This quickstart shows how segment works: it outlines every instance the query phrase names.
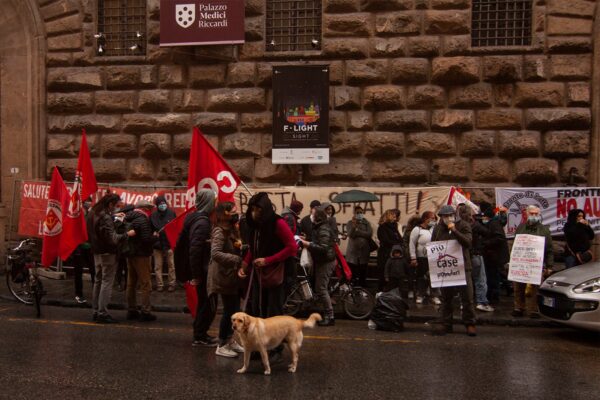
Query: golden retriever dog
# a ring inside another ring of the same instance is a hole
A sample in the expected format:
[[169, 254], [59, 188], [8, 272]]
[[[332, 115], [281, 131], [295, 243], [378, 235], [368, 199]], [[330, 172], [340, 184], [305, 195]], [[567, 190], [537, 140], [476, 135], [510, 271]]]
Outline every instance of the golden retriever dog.
[[265, 319], [253, 317], [243, 312], [238, 312], [233, 315], [231, 319], [233, 328], [240, 338], [244, 351], [244, 362], [243, 367], [236, 372], [241, 373], [245, 373], [248, 368], [250, 360], [250, 356], [253, 351], [259, 352], [261, 356], [265, 375], [270, 375], [271, 370], [267, 351], [275, 348], [284, 342], [286, 342], [292, 354], [292, 362], [288, 367], [289, 372], [294, 373], [297, 367], [299, 351], [303, 340], [303, 327], [314, 328], [316, 322], [322, 320], [321, 316], [316, 313], [311, 314], [309, 318], [304, 321], [288, 316], [277, 316]]

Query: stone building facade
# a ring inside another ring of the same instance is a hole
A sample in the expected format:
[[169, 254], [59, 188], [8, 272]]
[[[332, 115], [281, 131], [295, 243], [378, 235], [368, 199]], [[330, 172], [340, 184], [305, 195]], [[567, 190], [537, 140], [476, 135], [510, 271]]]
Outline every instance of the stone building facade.
[[[97, 0], [4, 0], [0, 1], [0, 63], [2, 205], [9, 204], [12, 193], [10, 167], [20, 167], [19, 178], [47, 178], [53, 165], [62, 166], [67, 178], [74, 176], [80, 128], [87, 128], [93, 162], [99, 181], [122, 182], [174, 183], [180, 168], [186, 174], [192, 127], [198, 125], [246, 182], [294, 184], [300, 167], [308, 184], [345, 184], [418, 185], [427, 182], [433, 168], [438, 170], [437, 182], [477, 186], [518, 185], [560, 185], [570, 181], [598, 186], [598, 129], [596, 116], [598, 89], [598, 45], [593, 39], [598, 29], [595, 0], [532, 0], [532, 45], [515, 47], [472, 47], [471, 42], [471, 0], [322, 0], [322, 25], [321, 50], [279, 53], [266, 51], [265, 24], [266, 0], [246, 0], [246, 44], [235, 46], [160, 48], [159, 43], [160, 0], [148, 0], [145, 56], [105, 57], [97, 56]], [[302, 167], [271, 164], [271, 66], [301, 63], [330, 65], [331, 164]]]

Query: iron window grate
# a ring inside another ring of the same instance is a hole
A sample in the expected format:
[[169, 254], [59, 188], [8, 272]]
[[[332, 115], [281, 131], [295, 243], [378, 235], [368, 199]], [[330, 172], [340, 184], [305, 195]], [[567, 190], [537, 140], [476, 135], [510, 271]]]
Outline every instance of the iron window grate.
[[146, 0], [98, 0], [98, 23], [97, 48], [96, 54], [100, 56], [122, 56], [145, 55], [146, 49], [145, 43], [146, 21]]
[[321, 28], [322, 4], [321, 0], [267, 0], [266, 35], [266, 47], [267, 51], [296, 51], [317, 50], [321, 50]]
[[531, 45], [532, 7], [532, 0], [473, 0], [472, 11], [472, 47], [493, 46], [526, 46]]

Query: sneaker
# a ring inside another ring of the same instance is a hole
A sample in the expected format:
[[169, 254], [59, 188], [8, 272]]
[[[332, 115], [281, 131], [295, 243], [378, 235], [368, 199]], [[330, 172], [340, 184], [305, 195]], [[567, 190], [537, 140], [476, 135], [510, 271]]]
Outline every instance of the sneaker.
[[496, 310], [491, 306], [488, 304], [477, 304], [476, 309], [480, 311], [487, 312], [492, 312]]
[[466, 330], [468, 336], [473, 337], [477, 336], [476, 329], [474, 325], [467, 325]]
[[209, 335], [204, 336], [194, 340], [192, 344], [193, 347], [201, 346], [208, 347], [216, 347], [218, 344], [218, 339]]
[[433, 297], [432, 300], [432, 302], [436, 305], [441, 305], [441, 300], [437, 297]]
[[240, 344], [235, 341], [233, 341], [229, 343], [229, 348], [234, 351], [238, 353], [244, 353], [244, 349]]
[[164, 291], [164, 287], [160, 286], [156, 288], [157, 293], [158, 292], [162, 292]]
[[423, 302], [423, 297], [421, 296], [417, 296], [416, 299], [416, 304], [422, 304]]
[[523, 310], [515, 309], [511, 312], [511, 316], [516, 317], [523, 317], [524, 313], [523, 314]]
[[96, 322], [100, 324], [114, 324], [119, 322], [120, 321], [116, 320], [109, 315], [108, 314], [106, 315], [98, 315], [96, 319]]
[[127, 314], [126, 319], [129, 320], [138, 320], [140, 317], [140, 312], [136, 310], [132, 310], [134, 311], [128, 311]]
[[87, 300], [81, 296], [75, 296], [75, 301], [79, 304], [86, 304], [87, 302]]
[[142, 322], [151, 322], [156, 320], [158, 318], [154, 314], [146, 312], [142, 312], [139, 319], [141, 323]]
[[413, 291], [409, 291], [408, 295], [408, 299], [411, 299], [411, 301], [414, 297], [414, 293]]
[[173, 292], [175, 291], [175, 287], [173, 286], [169, 286], [168, 288], [168, 292]]
[[219, 356], [230, 358], [234, 358], [238, 356], [238, 353], [234, 351], [234, 350], [230, 348], [229, 344], [227, 344], [222, 346], [218, 346], [215, 352], [216, 355]]

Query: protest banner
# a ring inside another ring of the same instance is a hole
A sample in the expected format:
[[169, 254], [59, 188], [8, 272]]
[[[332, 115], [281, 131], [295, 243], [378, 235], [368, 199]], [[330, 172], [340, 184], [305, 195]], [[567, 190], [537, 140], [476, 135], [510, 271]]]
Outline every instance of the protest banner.
[[502, 205], [508, 209], [508, 222], [505, 228], [507, 237], [514, 237], [518, 225], [526, 221], [526, 209], [528, 205], [535, 205], [540, 208], [543, 224], [547, 226], [553, 236], [562, 235], [564, 226], [567, 220], [568, 212], [573, 209], [579, 209], [583, 210], [590, 225], [596, 233], [600, 232], [600, 188], [586, 187], [558, 187], [554, 188], [496, 188], [496, 205]]
[[466, 280], [465, 267], [462, 247], [457, 240], [449, 240], [445, 241], [439, 241], [431, 242], [426, 246], [427, 250], [431, 287], [436, 288], [466, 285]]
[[542, 275], [544, 254], [545, 242], [545, 237], [533, 235], [521, 234], [517, 234], [515, 238], [510, 258], [508, 280], [516, 282], [538, 285], [542, 283]]

